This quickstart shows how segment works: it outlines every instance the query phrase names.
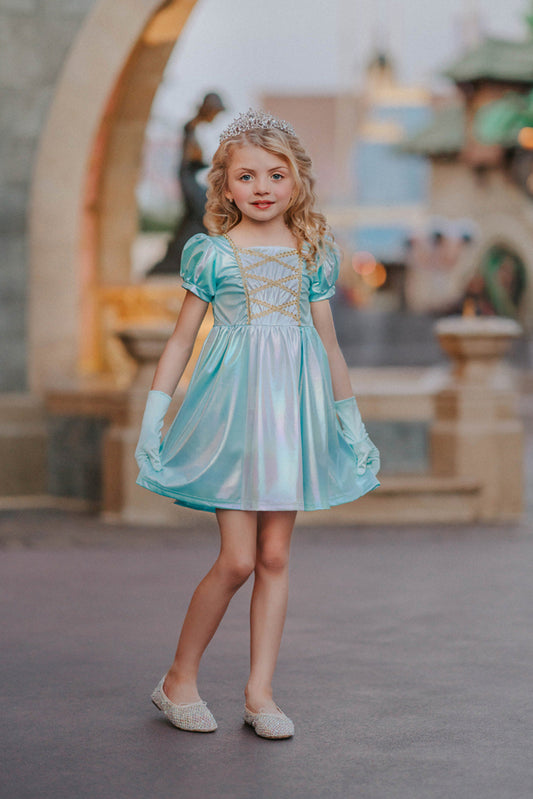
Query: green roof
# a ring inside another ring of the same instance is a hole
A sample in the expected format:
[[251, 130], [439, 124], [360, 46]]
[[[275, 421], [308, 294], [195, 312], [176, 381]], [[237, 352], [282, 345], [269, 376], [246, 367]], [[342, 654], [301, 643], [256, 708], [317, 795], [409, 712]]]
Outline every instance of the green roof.
[[430, 125], [404, 141], [400, 146], [403, 151], [427, 156], [452, 155], [456, 154], [462, 150], [464, 143], [465, 118], [463, 108], [459, 106], [450, 106], [436, 111], [433, 120]]
[[503, 82], [511, 82], [524, 83], [533, 85], [533, 38], [522, 41], [516, 41], [493, 38], [486, 38], [478, 46], [466, 53], [442, 73], [457, 83], [486, 79]]

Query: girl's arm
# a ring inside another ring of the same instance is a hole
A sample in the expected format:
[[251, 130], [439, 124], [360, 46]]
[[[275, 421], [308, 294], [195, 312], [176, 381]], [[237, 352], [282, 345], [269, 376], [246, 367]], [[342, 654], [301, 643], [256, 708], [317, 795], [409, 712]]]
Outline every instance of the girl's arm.
[[168, 341], [158, 363], [151, 388], [153, 390], [158, 390], [172, 396], [180, 380], [192, 352], [197, 335], [208, 308], [208, 303], [198, 297], [191, 292], [187, 291], [175, 328]]
[[327, 354], [332, 381], [334, 400], [346, 399], [353, 396], [353, 391], [346, 363], [338, 343], [329, 301], [328, 299], [311, 302], [311, 313], [314, 325], [321, 339]]
[[370, 439], [362, 420], [352, 388], [346, 363], [337, 341], [333, 320], [328, 299], [311, 302], [311, 312], [314, 324], [324, 345], [327, 355], [331, 374], [336, 413], [343, 434], [357, 456], [357, 473], [362, 476], [368, 468], [375, 476], [380, 470], [380, 459], [379, 452]]

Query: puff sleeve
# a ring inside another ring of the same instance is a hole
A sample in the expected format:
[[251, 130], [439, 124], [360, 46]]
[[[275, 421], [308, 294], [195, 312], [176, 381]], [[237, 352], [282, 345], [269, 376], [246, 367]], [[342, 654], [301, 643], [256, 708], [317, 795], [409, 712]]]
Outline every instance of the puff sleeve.
[[216, 250], [209, 236], [201, 233], [190, 238], [183, 247], [180, 272], [183, 282], [183, 288], [193, 293], [201, 299], [209, 303], [214, 299], [216, 285], [215, 272]]
[[309, 298], [311, 302], [328, 299], [334, 295], [335, 291], [335, 283], [339, 275], [340, 261], [340, 252], [335, 245], [329, 244], [325, 254], [318, 264], [316, 270], [310, 276], [311, 280]]

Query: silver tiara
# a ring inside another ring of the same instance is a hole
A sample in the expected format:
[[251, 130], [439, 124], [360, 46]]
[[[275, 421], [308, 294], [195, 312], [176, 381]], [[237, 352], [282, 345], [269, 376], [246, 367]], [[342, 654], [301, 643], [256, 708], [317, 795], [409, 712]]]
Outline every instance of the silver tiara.
[[254, 111], [251, 107], [247, 112], [239, 114], [220, 135], [219, 139], [220, 143], [227, 139], [238, 135], [244, 132], [255, 129], [278, 129], [295, 137], [295, 132], [292, 126], [284, 120], [278, 119], [272, 115], [263, 111]]

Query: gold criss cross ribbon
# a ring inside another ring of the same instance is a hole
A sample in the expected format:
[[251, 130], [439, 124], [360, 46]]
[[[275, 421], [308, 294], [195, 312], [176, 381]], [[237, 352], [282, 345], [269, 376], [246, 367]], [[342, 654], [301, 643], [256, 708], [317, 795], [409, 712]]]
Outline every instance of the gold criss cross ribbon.
[[[266, 255], [261, 249], [239, 248], [227, 234], [225, 237], [231, 246], [241, 274], [246, 298], [248, 323], [265, 317], [273, 313], [279, 313], [294, 320], [298, 324], [300, 324], [300, 298], [302, 271], [302, 256], [298, 253], [298, 264], [291, 264], [287, 259], [298, 252], [294, 249], [287, 249], [276, 254], [272, 253]], [[273, 278], [267, 275], [255, 273], [260, 267], [275, 261], [290, 273], [279, 278]], [[258, 296], [258, 294], [268, 288], [279, 288], [289, 297], [282, 303], [274, 304]], [[245, 253], [256, 260], [248, 264], [244, 263], [240, 253]], [[250, 286], [250, 281], [259, 281], [259, 286]], [[254, 305], [259, 306], [259, 310], [254, 309]]]

